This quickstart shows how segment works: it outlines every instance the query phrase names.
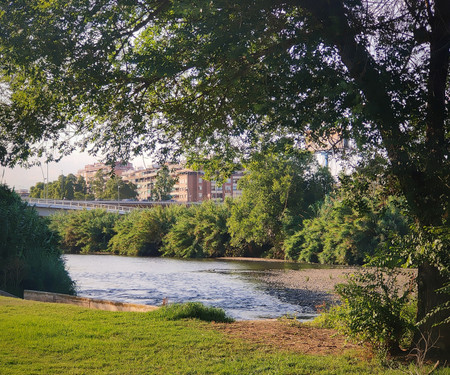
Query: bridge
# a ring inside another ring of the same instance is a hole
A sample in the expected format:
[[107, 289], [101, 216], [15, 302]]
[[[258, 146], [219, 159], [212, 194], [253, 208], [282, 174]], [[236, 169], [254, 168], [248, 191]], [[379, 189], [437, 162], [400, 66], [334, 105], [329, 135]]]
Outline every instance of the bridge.
[[40, 217], [41, 216], [49, 216], [60, 211], [86, 210], [101, 209], [114, 213], [125, 214], [135, 209], [148, 208], [156, 206], [166, 206], [174, 204], [181, 204], [178, 202], [169, 201], [157, 202], [127, 201], [85, 201], [63, 200], [28, 198], [23, 198], [29, 205], [35, 207]]

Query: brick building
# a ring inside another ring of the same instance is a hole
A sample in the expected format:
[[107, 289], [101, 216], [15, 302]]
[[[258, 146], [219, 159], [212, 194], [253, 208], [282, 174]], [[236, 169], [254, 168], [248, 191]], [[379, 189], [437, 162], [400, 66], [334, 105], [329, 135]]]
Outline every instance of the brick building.
[[[77, 177], [82, 176], [86, 182], [87, 187], [89, 188], [97, 172], [101, 170], [106, 174], [111, 172], [111, 166], [107, 165], [103, 163], [93, 163], [95, 164], [85, 165], [84, 169], [77, 171]], [[113, 169], [116, 176], [121, 177], [127, 171], [133, 170], [133, 165], [130, 163], [116, 163]]]
[[[243, 176], [243, 172], [239, 172], [232, 175], [223, 185], [219, 185], [214, 181], [209, 181], [204, 179], [204, 173], [201, 171], [195, 171], [186, 168], [182, 165], [175, 165], [169, 165], [170, 175], [177, 180], [173, 188], [171, 194], [174, 201], [185, 203], [196, 202], [200, 202], [211, 199], [216, 200], [223, 200], [227, 197], [237, 197], [241, 195], [241, 191], [237, 189], [237, 181]], [[123, 173], [122, 178], [137, 185], [138, 191], [138, 200], [151, 200], [151, 191], [155, 182], [159, 166], [152, 166], [151, 168], [141, 169], [130, 171]]]

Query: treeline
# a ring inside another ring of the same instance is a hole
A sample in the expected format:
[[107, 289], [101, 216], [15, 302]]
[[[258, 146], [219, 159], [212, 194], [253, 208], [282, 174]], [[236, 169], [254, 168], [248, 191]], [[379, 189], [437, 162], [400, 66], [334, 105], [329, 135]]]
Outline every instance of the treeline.
[[39, 182], [30, 188], [30, 197], [34, 198], [66, 200], [106, 200], [129, 199], [133, 199], [137, 197], [137, 187], [133, 183], [124, 181], [119, 177], [109, 175], [100, 170], [95, 174], [89, 189], [85, 180], [81, 175], [77, 177], [72, 174], [66, 175], [60, 175], [57, 180], [47, 183]]
[[334, 264], [361, 264], [381, 250], [391, 247], [395, 240], [407, 233], [409, 223], [404, 211], [403, 199], [388, 194], [379, 180], [364, 178], [359, 174], [343, 179], [337, 189], [328, 171], [318, 166], [309, 153], [291, 152], [286, 154], [262, 153], [255, 156], [246, 166], [247, 173], [241, 180], [242, 197], [220, 203], [206, 201], [200, 205], [159, 207], [134, 211], [128, 215], [120, 216], [99, 210], [77, 212], [53, 216], [51, 227], [59, 233], [61, 246], [66, 252], [75, 253], [105, 252], [114, 254], [144, 256], [164, 256], [190, 258], [237, 256], [283, 258], [301, 261]]
[[66, 176], [60, 175], [57, 180], [45, 184], [44, 182], [39, 182], [30, 188], [30, 198], [39, 198], [77, 200], [92, 200], [96, 198], [92, 194], [88, 194], [86, 182], [82, 176], [77, 177], [72, 174]]

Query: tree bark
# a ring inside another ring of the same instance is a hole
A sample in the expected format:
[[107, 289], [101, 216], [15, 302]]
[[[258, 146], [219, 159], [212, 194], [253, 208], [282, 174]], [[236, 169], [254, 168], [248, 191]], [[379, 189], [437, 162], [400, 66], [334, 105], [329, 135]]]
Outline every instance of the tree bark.
[[[418, 327], [419, 331], [414, 335], [413, 343], [418, 349], [425, 350], [428, 345], [427, 358], [434, 358], [446, 361], [450, 361], [450, 324], [442, 324], [433, 326], [448, 317], [448, 310], [433, 316]], [[447, 280], [442, 275], [436, 267], [427, 263], [422, 263], [418, 268], [417, 284], [418, 288], [418, 302], [417, 321], [421, 321], [426, 315], [436, 307], [448, 301], [449, 295], [442, 293], [437, 293], [436, 290], [442, 287]], [[429, 340], [428, 344], [423, 340]]]
[[[443, 225], [448, 214], [446, 204], [449, 198], [448, 173], [444, 169], [448, 159], [444, 128], [446, 119], [445, 94], [448, 81], [448, 74], [450, 39], [450, 0], [436, 0], [430, 14], [434, 16], [429, 21], [431, 26], [430, 45], [430, 61], [428, 81], [428, 95], [425, 142], [424, 143], [423, 160], [409, 153], [407, 136], [400, 130], [400, 121], [392, 110], [391, 99], [383, 83], [393, 79], [393, 73], [387, 71], [374, 60], [364, 45], [359, 44], [355, 36], [357, 32], [351, 28], [342, 2], [327, 0], [299, 0], [300, 6], [307, 10], [323, 25], [328, 41], [337, 47], [342, 61], [347, 68], [351, 77], [363, 92], [370, 110], [369, 115], [380, 133], [385, 148], [392, 167], [393, 174], [398, 178], [402, 190], [415, 217], [418, 224], [422, 227]], [[436, 266], [424, 260], [418, 267], [418, 306], [417, 321], [421, 320], [436, 307], [450, 300], [450, 295], [435, 292], [448, 282]], [[450, 360], [450, 324], [434, 326], [446, 316], [441, 312], [420, 326], [420, 330], [424, 337], [430, 340], [434, 347], [427, 353], [429, 357], [434, 357], [444, 360]], [[416, 344], [422, 335], [418, 334], [415, 338]], [[425, 348], [422, 341], [421, 348]]]

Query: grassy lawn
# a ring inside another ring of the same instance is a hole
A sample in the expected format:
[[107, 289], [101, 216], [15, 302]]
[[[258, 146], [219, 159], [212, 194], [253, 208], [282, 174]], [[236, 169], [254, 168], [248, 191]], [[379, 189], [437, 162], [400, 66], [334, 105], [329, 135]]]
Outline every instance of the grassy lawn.
[[194, 320], [170, 321], [155, 313], [110, 312], [84, 309], [76, 306], [43, 303], [0, 297], [0, 374], [363, 374], [406, 373], [401, 371], [388, 370], [377, 365], [354, 358], [349, 353], [342, 356], [314, 356], [273, 349], [229, 337], [213, 329], [211, 323]]

